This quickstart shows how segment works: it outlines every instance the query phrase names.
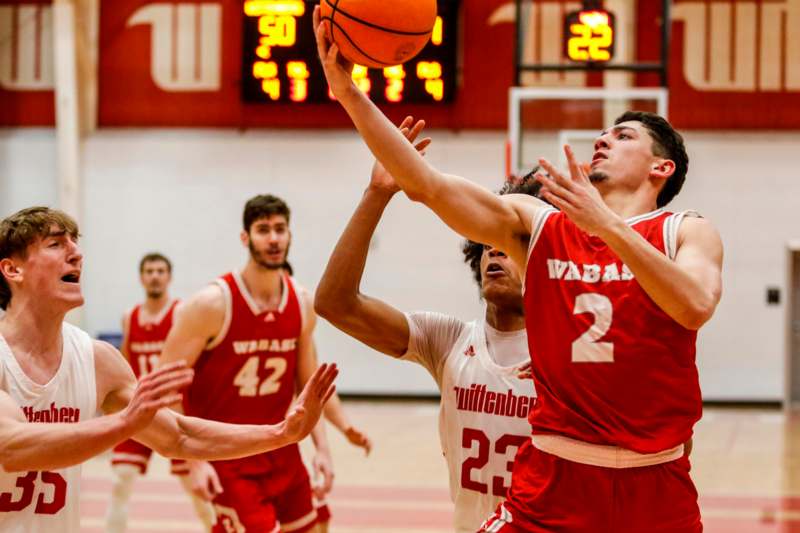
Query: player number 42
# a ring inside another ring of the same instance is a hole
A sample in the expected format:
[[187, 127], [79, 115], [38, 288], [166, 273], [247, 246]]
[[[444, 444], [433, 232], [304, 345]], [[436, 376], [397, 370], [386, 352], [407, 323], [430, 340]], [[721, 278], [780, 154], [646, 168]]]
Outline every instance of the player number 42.
[[251, 356], [243, 365], [237, 374], [234, 379], [233, 384], [239, 388], [239, 395], [243, 397], [248, 397], [263, 396], [273, 394], [279, 391], [280, 387], [280, 381], [287, 369], [287, 362], [285, 358], [279, 357], [274, 357], [266, 359], [263, 366], [267, 369], [272, 371], [267, 378], [262, 381], [259, 376], [260, 356]]

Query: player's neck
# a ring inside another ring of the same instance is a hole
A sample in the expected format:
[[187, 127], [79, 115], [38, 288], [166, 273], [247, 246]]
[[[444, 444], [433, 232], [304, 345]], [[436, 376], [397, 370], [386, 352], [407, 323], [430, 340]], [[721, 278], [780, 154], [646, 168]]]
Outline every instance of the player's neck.
[[0, 331], [7, 342], [16, 353], [24, 353], [34, 357], [48, 359], [56, 358], [60, 360], [61, 350], [61, 332], [66, 312], [55, 310], [46, 305], [37, 305], [36, 302], [15, 296], [0, 323]]
[[169, 294], [165, 291], [162, 295], [155, 297], [147, 296], [141, 307], [150, 315], [158, 315], [171, 301]]
[[642, 190], [633, 192], [620, 190], [612, 190], [605, 192], [602, 196], [605, 203], [613, 212], [625, 220], [634, 217], [651, 212], [657, 209], [656, 199], [650, 191]]
[[250, 260], [242, 271], [241, 276], [247, 290], [259, 306], [263, 309], [272, 309], [278, 307], [281, 300], [283, 287], [282, 280], [283, 273], [282, 269], [268, 269]]
[[486, 309], [486, 323], [496, 330], [506, 332], [521, 330], [525, 328], [525, 323], [523, 309], [511, 308], [498, 306], [488, 301]]

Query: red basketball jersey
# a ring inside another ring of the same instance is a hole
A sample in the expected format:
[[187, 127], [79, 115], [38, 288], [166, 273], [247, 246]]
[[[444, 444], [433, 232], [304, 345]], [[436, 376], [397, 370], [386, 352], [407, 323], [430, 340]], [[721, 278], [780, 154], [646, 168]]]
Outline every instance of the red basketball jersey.
[[[283, 294], [279, 308], [270, 310], [259, 310], [238, 272], [227, 274], [216, 281], [222, 289], [226, 299], [226, 315], [223, 329], [200, 356], [194, 366], [195, 377], [187, 392], [185, 406], [188, 414], [207, 419], [240, 424], [275, 424], [283, 420], [294, 396], [298, 346], [302, 325], [302, 313], [300, 303], [291, 278], [287, 275], [283, 276]], [[269, 453], [273, 459], [263, 456], [238, 460], [249, 464], [269, 468], [274, 461], [277, 450]], [[290, 448], [289, 455], [296, 456], [296, 446]]]
[[[582, 231], [563, 213], [547, 208], [534, 218], [525, 282], [524, 304], [535, 385], [539, 398], [529, 417], [534, 434], [557, 434], [592, 443], [617, 446], [643, 453], [651, 453], [672, 448], [688, 440], [702, 409], [695, 355], [696, 332], [682, 327], [657, 306], [640, 286], [629, 269], [603, 241]], [[658, 210], [627, 220], [628, 224], [661, 252], [672, 259], [675, 255], [678, 227], [684, 215]]]
[[152, 371], [158, 364], [164, 343], [172, 326], [174, 310], [178, 303], [178, 299], [169, 304], [161, 316], [153, 322], [140, 323], [140, 317], [141, 305], [135, 306], [130, 315], [127, 341], [125, 346], [129, 362], [135, 374], [138, 379]]

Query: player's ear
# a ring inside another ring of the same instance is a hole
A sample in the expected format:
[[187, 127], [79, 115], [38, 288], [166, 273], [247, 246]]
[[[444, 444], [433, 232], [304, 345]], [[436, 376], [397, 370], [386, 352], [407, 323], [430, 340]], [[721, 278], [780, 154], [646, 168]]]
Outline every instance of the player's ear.
[[676, 167], [674, 161], [667, 159], [657, 159], [652, 162], [650, 172], [650, 177], [661, 180], [665, 180], [674, 174]]
[[6, 280], [18, 282], [22, 280], [23, 271], [14, 259], [6, 257], [0, 260], [0, 273]]
[[242, 243], [245, 247], [249, 247], [249, 235], [247, 231], [243, 230], [242, 230], [240, 234], [240, 239]]

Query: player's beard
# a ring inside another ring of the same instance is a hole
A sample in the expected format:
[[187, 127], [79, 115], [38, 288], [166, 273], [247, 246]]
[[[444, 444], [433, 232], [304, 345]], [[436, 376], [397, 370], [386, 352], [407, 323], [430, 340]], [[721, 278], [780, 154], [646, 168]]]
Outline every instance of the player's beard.
[[284, 251], [283, 260], [277, 263], [270, 262], [261, 258], [259, 253], [253, 246], [251, 241], [248, 246], [251, 256], [252, 260], [257, 264], [262, 267], [269, 270], [277, 270], [283, 268], [286, 263], [290, 246], [290, 242]]
[[164, 289], [160, 288], [149, 288], [146, 292], [147, 297], [151, 299], [157, 299], [164, 295]]
[[596, 183], [601, 183], [609, 179], [609, 175], [601, 171], [592, 171], [588, 177], [591, 183], [598, 184]]

